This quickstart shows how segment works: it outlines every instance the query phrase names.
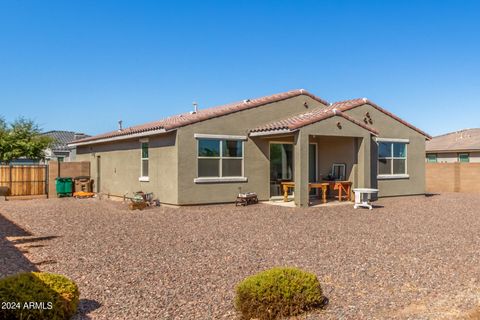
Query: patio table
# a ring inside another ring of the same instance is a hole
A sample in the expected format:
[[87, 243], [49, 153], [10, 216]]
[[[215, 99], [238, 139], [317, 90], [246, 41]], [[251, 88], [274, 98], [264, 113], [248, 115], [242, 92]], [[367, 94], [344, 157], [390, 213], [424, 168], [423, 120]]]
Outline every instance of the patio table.
[[[334, 190], [338, 190], [338, 197], [339, 201], [346, 200], [350, 200], [351, 187], [352, 183], [349, 181], [323, 181], [319, 182], [309, 182], [308, 187], [309, 193], [312, 188], [316, 188], [321, 189], [322, 195], [322, 202], [325, 203], [327, 202], [327, 194], [328, 188], [332, 188]], [[289, 189], [295, 187], [295, 181], [286, 181], [281, 183], [283, 191], [283, 201], [288, 203], [288, 193]]]

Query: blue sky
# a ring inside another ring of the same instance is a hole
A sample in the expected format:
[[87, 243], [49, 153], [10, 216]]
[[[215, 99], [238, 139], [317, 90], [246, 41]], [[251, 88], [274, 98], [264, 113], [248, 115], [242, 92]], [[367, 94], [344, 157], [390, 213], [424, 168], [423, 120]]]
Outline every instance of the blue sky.
[[21, 115], [36, 120], [45, 130], [62, 129], [94, 134], [115, 129], [120, 118], [126, 126], [156, 120], [172, 114], [190, 111], [194, 100], [203, 108], [303, 87], [328, 101], [366, 97], [433, 135], [468, 127], [479, 127], [480, 111], [479, 95], [480, 89], [480, 4], [473, 1], [174, 1], [168, 3], [157, 1], [0, 1], [0, 114], [10, 121]]

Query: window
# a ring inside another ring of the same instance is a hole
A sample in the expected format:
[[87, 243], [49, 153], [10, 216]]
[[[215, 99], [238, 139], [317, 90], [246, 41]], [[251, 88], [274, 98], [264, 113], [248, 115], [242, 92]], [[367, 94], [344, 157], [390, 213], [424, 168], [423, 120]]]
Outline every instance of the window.
[[427, 162], [430, 163], [437, 163], [437, 155], [435, 154], [427, 154]]
[[243, 177], [243, 140], [215, 139], [202, 139], [198, 139], [198, 178], [218, 178], [239, 177]]
[[383, 141], [378, 143], [378, 176], [403, 176], [407, 175], [407, 148], [406, 143], [400, 142], [391, 142]]
[[142, 143], [141, 141], [141, 176], [140, 180], [143, 181], [148, 181], [149, 171], [149, 144], [147, 140], [147, 142], [143, 141]]
[[469, 153], [459, 153], [458, 156], [458, 162], [466, 163], [470, 162], [469, 159], [470, 161], [469, 157]]

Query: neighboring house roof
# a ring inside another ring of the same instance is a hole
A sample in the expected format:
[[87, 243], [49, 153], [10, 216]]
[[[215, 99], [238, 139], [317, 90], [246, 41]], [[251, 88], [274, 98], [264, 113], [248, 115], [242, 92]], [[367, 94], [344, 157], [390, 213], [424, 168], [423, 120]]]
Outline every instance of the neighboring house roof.
[[258, 127], [250, 130], [251, 133], [266, 132], [290, 131], [295, 131], [304, 126], [330, 118], [334, 116], [338, 116], [342, 117], [351, 122], [369, 131], [375, 135], [378, 135], [378, 131], [356, 120], [344, 113], [336, 109], [331, 106], [324, 108], [319, 107], [309, 112], [304, 113], [297, 115], [292, 116], [281, 120], [272, 122], [263, 126]]
[[426, 152], [441, 151], [453, 151], [480, 150], [480, 128], [474, 128], [472, 129], [466, 129], [454, 132], [449, 133], [434, 137], [426, 143]]
[[75, 140], [77, 140], [80, 138], [85, 138], [89, 136], [82, 133], [78, 133], [70, 131], [53, 130], [53, 131], [44, 132], [42, 135], [51, 137], [55, 140], [50, 148], [55, 151], [68, 151], [73, 149], [67, 145]]
[[123, 136], [133, 135], [151, 131], [160, 131], [158, 132], [173, 130], [188, 125], [237, 112], [262, 106], [271, 103], [280, 101], [301, 95], [305, 95], [327, 106], [328, 102], [310, 93], [303, 89], [299, 89], [254, 99], [250, 99], [211, 108], [199, 110], [195, 113], [187, 113], [176, 115], [157, 121], [113, 131], [76, 141], [74, 143], [80, 143], [113, 138]]

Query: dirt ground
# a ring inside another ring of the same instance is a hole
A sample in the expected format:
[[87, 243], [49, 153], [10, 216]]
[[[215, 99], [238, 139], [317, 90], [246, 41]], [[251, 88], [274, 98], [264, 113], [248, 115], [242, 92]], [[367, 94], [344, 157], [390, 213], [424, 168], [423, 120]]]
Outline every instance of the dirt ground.
[[432, 196], [402, 197], [378, 200], [375, 210], [353, 209], [351, 205], [303, 209], [274, 206], [263, 204], [241, 207], [230, 205], [177, 208], [160, 207], [132, 212], [123, 203], [92, 199], [81, 200], [63, 199], [0, 202], [0, 277], [24, 270], [39, 270], [64, 274], [78, 283], [81, 293], [80, 311], [75, 319], [237, 319], [233, 304], [235, 284], [247, 276], [273, 266], [294, 266], [316, 273], [330, 302], [325, 310], [303, 315], [300, 319], [462, 319], [475, 313], [480, 301], [480, 195], [451, 193]]

